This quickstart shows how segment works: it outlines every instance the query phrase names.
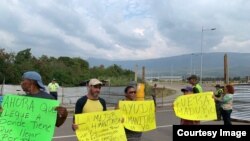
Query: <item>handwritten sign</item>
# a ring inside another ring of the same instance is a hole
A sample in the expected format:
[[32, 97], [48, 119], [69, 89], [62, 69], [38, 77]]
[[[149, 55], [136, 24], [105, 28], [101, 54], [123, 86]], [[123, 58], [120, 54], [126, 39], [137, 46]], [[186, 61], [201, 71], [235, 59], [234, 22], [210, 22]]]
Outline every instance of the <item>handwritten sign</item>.
[[41, 140], [48, 141], [52, 139], [54, 132], [57, 112], [53, 109], [60, 104], [55, 100], [50, 100], [39, 98], [33, 98], [25, 96], [9, 95], [4, 95], [2, 106], [3, 110], [2, 114], [0, 118], [0, 141], [37, 141]]
[[184, 119], [193, 120], [212, 120], [217, 119], [216, 112], [215, 103], [213, 97], [212, 99], [213, 92], [203, 92], [205, 93], [193, 94], [192, 94], [180, 96], [174, 101], [174, 109], [176, 116]]
[[112, 111], [98, 112], [93, 112], [89, 113], [77, 114], [75, 116], [75, 122], [78, 126], [78, 129], [76, 130], [76, 134], [79, 141], [127, 141], [123, 125], [122, 124], [122, 115], [120, 110], [110, 110]]
[[155, 108], [154, 103], [151, 99], [150, 101], [119, 101], [119, 107], [123, 114], [124, 120], [124, 124], [125, 128], [129, 129], [129, 130], [142, 132], [144, 131], [148, 131], [156, 128], [155, 115]]

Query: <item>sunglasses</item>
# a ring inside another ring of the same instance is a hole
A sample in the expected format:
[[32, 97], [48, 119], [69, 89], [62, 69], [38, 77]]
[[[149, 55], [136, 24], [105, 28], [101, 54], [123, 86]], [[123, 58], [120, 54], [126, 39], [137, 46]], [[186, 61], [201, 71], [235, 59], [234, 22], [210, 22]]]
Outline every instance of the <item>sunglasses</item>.
[[134, 93], [135, 95], [136, 91], [131, 91], [127, 93], [132, 94]]

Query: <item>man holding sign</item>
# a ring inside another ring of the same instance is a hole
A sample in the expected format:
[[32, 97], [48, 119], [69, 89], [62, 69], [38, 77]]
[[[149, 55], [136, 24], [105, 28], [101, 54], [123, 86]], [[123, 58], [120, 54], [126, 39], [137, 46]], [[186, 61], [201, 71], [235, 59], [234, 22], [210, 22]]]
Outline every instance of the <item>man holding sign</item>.
[[3, 141], [25, 141], [23, 140], [30, 141], [36, 141], [43, 140], [47, 141], [52, 139], [54, 133], [55, 125], [58, 127], [62, 125], [66, 119], [68, 113], [67, 112], [66, 108], [58, 106], [60, 101], [53, 100], [53, 97], [47, 93], [43, 91], [45, 88], [42, 82], [40, 74], [34, 71], [29, 71], [24, 73], [22, 77], [21, 86], [23, 90], [26, 94], [25, 96], [20, 96], [13, 94], [8, 94], [4, 95], [3, 99], [2, 108], [3, 106], [3, 111], [0, 117], [0, 140]]
[[[94, 78], [90, 80], [88, 84], [88, 94], [78, 99], [75, 106], [75, 114], [87, 113], [91, 112], [106, 111], [106, 104], [105, 100], [99, 97], [100, 92], [102, 84], [102, 82], [97, 79]], [[79, 125], [75, 124], [74, 118], [73, 120], [72, 129], [75, 130], [79, 127], [77, 126]]]
[[[42, 79], [39, 73], [38, 73], [34, 71], [27, 71], [29, 72], [25, 72], [22, 77], [21, 86], [23, 90], [27, 95], [26, 96], [39, 98], [50, 99], [54, 99], [54, 97], [44, 91], [45, 90], [45, 86], [43, 84]], [[65, 121], [67, 117], [68, 113], [66, 108], [59, 106], [54, 108], [57, 112], [57, 116], [56, 125], [58, 127], [62, 125]]]

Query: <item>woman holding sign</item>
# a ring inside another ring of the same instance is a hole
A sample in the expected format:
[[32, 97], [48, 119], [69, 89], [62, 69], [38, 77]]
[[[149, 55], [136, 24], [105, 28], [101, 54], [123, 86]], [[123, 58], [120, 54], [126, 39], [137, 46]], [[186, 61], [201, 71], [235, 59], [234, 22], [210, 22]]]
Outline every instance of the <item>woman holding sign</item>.
[[220, 98], [219, 98], [215, 96], [213, 96], [214, 99], [221, 102], [221, 114], [223, 118], [224, 124], [225, 125], [232, 125], [231, 120], [231, 116], [233, 104], [233, 100], [234, 88], [232, 85], [226, 85], [224, 88], [224, 93], [222, 97]]
[[[192, 120], [182, 119], [181, 118], [180, 125], [197, 125], [197, 122]], [[193, 88], [188, 86], [186, 87], [181, 89], [181, 91], [182, 91], [184, 95], [193, 94]]]
[[[121, 99], [123, 100], [128, 101], [136, 101], [136, 91], [135, 87], [131, 86], [127, 86], [124, 91], [125, 93], [125, 99]], [[131, 130], [125, 128], [125, 132], [127, 137], [127, 141], [139, 141], [141, 140], [142, 132], [131, 131]], [[115, 109], [119, 109], [119, 103], [118, 103]]]

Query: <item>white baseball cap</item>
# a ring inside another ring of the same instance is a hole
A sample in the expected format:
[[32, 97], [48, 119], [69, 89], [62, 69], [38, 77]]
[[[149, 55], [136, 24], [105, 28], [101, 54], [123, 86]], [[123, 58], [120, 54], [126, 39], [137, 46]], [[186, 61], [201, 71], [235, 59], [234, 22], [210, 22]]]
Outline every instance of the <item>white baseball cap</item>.
[[89, 84], [88, 82], [89, 86], [93, 85], [91, 86], [98, 85], [102, 85], [102, 82], [95, 78], [91, 79], [90, 78]]

